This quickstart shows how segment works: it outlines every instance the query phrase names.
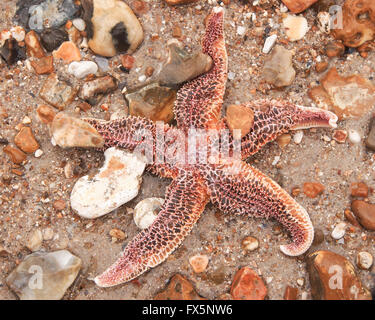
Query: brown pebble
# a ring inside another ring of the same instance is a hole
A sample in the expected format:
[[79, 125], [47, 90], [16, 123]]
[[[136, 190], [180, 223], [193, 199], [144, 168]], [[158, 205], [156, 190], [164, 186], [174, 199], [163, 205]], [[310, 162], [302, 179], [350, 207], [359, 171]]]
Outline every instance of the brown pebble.
[[294, 287], [288, 286], [285, 289], [284, 296], [284, 300], [297, 300], [298, 290], [299, 289]]
[[54, 209], [58, 210], [59, 211], [63, 211], [61, 210], [65, 209], [66, 205], [66, 202], [64, 200], [60, 199], [55, 201], [54, 201], [53, 205]]
[[345, 51], [345, 47], [342, 43], [337, 41], [335, 41], [328, 43], [328, 44], [325, 50], [326, 50], [326, 55], [329, 57], [336, 57], [341, 56], [343, 55]]
[[66, 64], [70, 63], [74, 61], [80, 61], [81, 59], [81, 54], [79, 49], [74, 42], [70, 41], [67, 41], [62, 43], [58, 49], [53, 52], [53, 56], [57, 59], [62, 59]]
[[366, 184], [362, 182], [358, 182], [360, 183], [352, 183], [351, 188], [351, 196], [356, 197], [364, 197], [364, 198], [368, 196], [368, 188]]
[[302, 190], [298, 187], [294, 187], [291, 192], [292, 196], [295, 197], [299, 195], [301, 191]]
[[283, 148], [290, 143], [291, 139], [291, 135], [287, 133], [285, 134], [283, 134], [277, 137], [276, 141], [281, 149], [282, 148]]
[[85, 102], [81, 102], [78, 106], [79, 109], [85, 112], [91, 109], [92, 107], [89, 103]]
[[124, 240], [127, 236], [122, 230], [115, 228], [110, 230], [109, 235], [113, 238], [117, 239], [118, 240]]
[[17, 148], [13, 147], [12, 147], [9, 145], [7, 145], [7, 146], [3, 148], [3, 150], [10, 158], [12, 162], [16, 164], [20, 164], [24, 161], [26, 160], [26, 154]]
[[317, 64], [316, 62], [315, 68], [316, 72], [321, 73], [327, 70], [329, 64], [327, 63], [329, 62], [318, 62]]
[[131, 56], [126, 54], [127, 55], [122, 55], [121, 57], [121, 61], [122, 65], [124, 68], [129, 70], [132, 69], [133, 66], [135, 61], [135, 58]]
[[366, 201], [360, 200], [353, 200], [351, 204], [351, 208], [354, 214], [357, 218], [360, 224], [367, 229], [375, 231], [375, 204], [364, 202]]
[[32, 131], [30, 127], [23, 127], [20, 131], [16, 136], [14, 140], [15, 143], [18, 148], [27, 153], [32, 153], [39, 149], [39, 145], [37, 141], [36, 141]]
[[145, 73], [145, 74], [147, 77], [151, 77], [154, 71], [154, 68], [150, 66], [146, 68]]
[[56, 114], [52, 107], [45, 105], [40, 105], [39, 107], [38, 105], [37, 111], [39, 118], [43, 123], [47, 124], [52, 122]]
[[353, 212], [349, 209], [345, 209], [344, 211], [344, 215], [346, 219], [347, 220], [353, 225], [357, 227], [360, 227], [360, 225], [355, 216]]
[[325, 187], [320, 183], [308, 182], [303, 184], [303, 191], [306, 196], [310, 198], [314, 198], [321, 194], [322, 194], [325, 189]]
[[345, 143], [345, 142], [347, 138], [348, 134], [346, 130], [335, 130], [333, 134], [333, 139], [339, 143]]
[[47, 74], [54, 72], [53, 57], [51, 56], [47, 56], [33, 61], [31, 61], [31, 65], [33, 68], [36, 74], [40, 75]]
[[182, 31], [180, 27], [178, 26], [174, 26], [172, 30], [172, 36], [175, 38], [181, 38], [182, 34]]
[[31, 31], [26, 34], [25, 39], [26, 48], [27, 54], [29, 57], [42, 58], [46, 55], [44, 50], [40, 43], [39, 38], [35, 31]]

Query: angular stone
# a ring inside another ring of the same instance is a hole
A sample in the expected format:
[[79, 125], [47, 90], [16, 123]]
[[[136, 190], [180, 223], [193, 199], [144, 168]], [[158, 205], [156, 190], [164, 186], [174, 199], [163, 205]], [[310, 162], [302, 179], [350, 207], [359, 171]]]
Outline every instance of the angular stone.
[[22, 127], [20, 131], [15, 137], [14, 143], [15, 141], [16, 146], [26, 153], [32, 153], [39, 149], [39, 145], [34, 136], [32, 131], [30, 127]]
[[277, 45], [272, 51], [270, 56], [266, 58], [266, 60], [263, 69], [263, 76], [266, 81], [275, 86], [278, 87], [288, 86], [294, 81], [296, 72], [295, 71], [292, 64], [292, 53], [288, 50], [281, 46]]
[[38, 251], [41, 247], [43, 239], [42, 233], [39, 229], [35, 229], [31, 234], [26, 243], [26, 247], [32, 251], [33, 252]]
[[241, 130], [241, 138], [251, 131], [249, 130], [253, 127], [254, 121], [254, 112], [252, 109], [242, 105], [228, 105], [226, 112], [226, 118], [225, 118], [229, 128], [233, 135], [235, 129]]
[[17, 62], [17, 61], [26, 59], [26, 53], [24, 48], [19, 46], [16, 40], [12, 39], [7, 39], [2, 47], [0, 44], [0, 66], [1, 64], [1, 56], [9, 66], [10, 65], [11, 65]]
[[173, 40], [168, 43], [169, 56], [166, 63], [163, 67], [158, 77], [158, 79], [161, 85], [169, 86], [173, 86], [184, 82], [189, 81], [206, 72], [210, 70], [213, 62], [211, 57], [201, 52], [191, 55], [186, 52], [182, 47], [181, 43], [175, 40]]
[[53, 51], [53, 55], [55, 59], [62, 59], [66, 64], [70, 63], [74, 61], [80, 61], [81, 59], [81, 54], [79, 49], [74, 42], [70, 41], [65, 41], [67, 42], [63, 42], [57, 50]]
[[31, 61], [31, 65], [34, 69], [34, 70], [38, 75], [49, 74], [53, 72], [54, 72], [53, 57], [51, 56], [47, 56], [36, 60]]
[[348, 135], [348, 134], [346, 130], [335, 130], [333, 134], [333, 139], [339, 143], [345, 143], [346, 139]]
[[192, 285], [186, 278], [179, 274], [172, 277], [167, 287], [161, 292], [157, 294], [154, 298], [154, 300], [207, 300], [203, 298], [197, 293]]
[[298, 13], [302, 12], [319, 0], [282, 0], [282, 1], [289, 10], [294, 13]]
[[231, 294], [234, 300], [263, 300], [267, 294], [267, 289], [262, 279], [257, 275], [255, 271], [248, 267], [242, 267], [235, 275], [231, 287]]
[[6, 282], [11, 289], [18, 295], [21, 300], [57, 300], [61, 299], [68, 288], [73, 282], [77, 276], [82, 264], [81, 260], [66, 250], [51, 252], [37, 252], [27, 256], [25, 258], [10, 275], [6, 278]]
[[48, 103], [57, 108], [63, 110], [73, 101], [76, 95], [76, 90], [69, 85], [69, 84], [64, 81], [60, 81], [55, 73], [51, 73], [46, 80], [40, 92], [40, 97]]
[[30, 57], [41, 58], [45, 57], [46, 54], [43, 48], [40, 43], [39, 38], [35, 31], [31, 31], [26, 34], [25, 38], [26, 50], [28, 56]]
[[351, 204], [351, 208], [354, 214], [357, 218], [360, 224], [365, 228], [369, 230], [375, 231], [375, 204], [369, 203], [362, 200], [353, 200]]
[[90, 148], [90, 147], [97, 148], [103, 147], [104, 141], [102, 137], [95, 128], [91, 126], [88, 122], [75, 118], [69, 116], [62, 113], [58, 113], [54, 118], [51, 127], [51, 134], [53, 139], [56, 144], [63, 148], [79, 147]]
[[362, 182], [358, 182], [360, 183], [352, 183], [351, 186], [351, 196], [356, 197], [367, 197], [368, 195], [368, 188], [366, 184]]
[[373, 107], [375, 103], [375, 86], [368, 80], [356, 75], [345, 77], [340, 76], [337, 72], [336, 68], [331, 68], [320, 81], [322, 85], [312, 88], [309, 92], [310, 98], [320, 107], [324, 109], [333, 111], [340, 119], [353, 118], [357, 118], [370, 111]]
[[148, 198], [141, 201], [135, 206], [133, 218], [136, 225], [141, 229], [145, 229], [149, 227], [155, 220], [164, 202], [164, 199], [160, 198]]
[[61, 29], [45, 29], [41, 34], [41, 41], [43, 46], [47, 51], [51, 52], [56, 49], [64, 42], [69, 41], [68, 33], [65, 30]]
[[125, 95], [129, 108], [129, 113], [132, 115], [148, 118], [154, 121], [163, 121], [167, 123], [171, 122], [173, 118], [173, 108], [176, 97], [176, 90], [166, 87], [161, 86], [157, 83], [153, 83], [138, 89], [138, 88], [131, 91]]
[[145, 162], [133, 154], [112, 147], [105, 151], [105, 161], [103, 166], [94, 177], [84, 176], [77, 181], [73, 188], [71, 195], [71, 207], [82, 217], [90, 219], [96, 218], [104, 215], [110, 212], [136, 197], [138, 193], [142, 180], [141, 176], [145, 168]]
[[78, 95], [82, 100], [86, 100], [92, 105], [97, 104], [103, 96], [103, 95], [113, 91], [117, 89], [117, 82], [115, 78], [111, 76], [107, 75], [107, 76], [97, 78], [93, 80], [84, 83]]
[[96, 54], [108, 57], [112, 57], [119, 53], [132, 52], [136, 50], [143, 40], [143, 30], [140, 23], [129, 6], [122, 1], [116, 0], [82, 0], [82, 4], [84, 11], [84, 19], [87, 26], [88, 40], [88, 44], [91, 50]]
[[205, 271], [208, 265], [209, 260], [208, 256], [204, 255], [196, 255], [189, 258], [189, 263], [195, 273], [201, 273]]
[[356, 262], [359, 268], [363, 270], [368, 270], [372, 267], [373, 263], [373, 257], [370, 253], [365, 251], [358, 252]]
[[24, 161], [25, 161], [27, 157], [25, 153], [18, 149], [10, 146], [11, 145], [7, 145], [7, 146], [3, 148], [4, 153], [6, 153], [10, 158], [12, 162], [16, 164], [20, 164]]
[[342, 256], [329, 251], [317, 251], [307, 256], [307, 268], [310, 281], [312, 298], [316, 300], [371, 300], [371, 294], [368, 289], [363, 286], [360, 279], [356, 274], [354, 266], [346, 259]]
[[325, 189], [325, 188], [322, 184], [318, 183], [310, 182], [306, 182], [308, 183], [304, 183], [303, 187], [303, 191], [306, 196], [310, 198], [314, 198], [321, 194], [322, 194]]

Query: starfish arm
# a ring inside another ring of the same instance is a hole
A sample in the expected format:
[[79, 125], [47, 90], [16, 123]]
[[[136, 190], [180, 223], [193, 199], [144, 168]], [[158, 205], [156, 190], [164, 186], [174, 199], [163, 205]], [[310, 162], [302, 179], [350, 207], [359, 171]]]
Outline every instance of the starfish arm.
[[131, 280], [137, 277], [149, 269], [156, 266], [165, 260], [180, 244], [190, 232], [197, 221], [200, 217], [208, 201], [208, 196], [206, 188], [201, 180], [190, 173], [185, 173], [179, 175], [171, 184], [167, 189], [165, 202], [160, 211], [157, 218], [151, 226], [138, 234], [127, 246], [119, 259], [103, 273], [95, 278], [96, 284], [102, 287], [107, 287], [117, 285]]
[[207, 178], [210, 195], [210, 200], [224, 212], [234, 214], [258, 217], [259, 218], [274, 218], [284, 226], [289, 232], [294, 243], [280, 246], [281, 251], [285, 254], [291, 256], [301, 255], [308, 250], [313, 240], [314, 233], [313, 226], [305, 209], [300, 205], [284, 190], [276, 183], [276, 182], [244, 162], [239, 161], [232, 165], [221, 165], [213, 170], [207, 170], [208, 174]]
[[249, 133], [242, 138], [241, 143], [242, 160], [256, 153], [260, 148], [280, 135], [289, 131], [314, 127], [327, 127], [336, 128], [337, 116], [331, 112], [319, 108], [298, 106], [286, 101], [272, 100], [256, 100], [256, 101], [245, 104], [243, 106], [250, 108], [254, 111], [254, 123]]
[[185, 84], [178, 92], [174, 110], [177, 126], [187, 132], [190, 127], [198, 129], [208, 128], [216, 123], [220, 118], [227, 77], [227, 69], [228, 65], [224, 34], [224, 12], [222, 8], [214, 8], [207, 19], [205, 36], [202, 42], [202, 51], [213, 59], [213, 66], [210, 71]]

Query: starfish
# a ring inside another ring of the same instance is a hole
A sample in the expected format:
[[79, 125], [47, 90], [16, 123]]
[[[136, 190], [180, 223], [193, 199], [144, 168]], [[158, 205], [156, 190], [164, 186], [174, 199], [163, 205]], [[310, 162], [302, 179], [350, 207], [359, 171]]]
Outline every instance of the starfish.
[[[166, 191], [164, 203], [155, 221], [130, 241], [116, 262], [105, 271], [94, 279], [98, 286], [105, 287], [117, 285], [131, 280], [161, 263], [179, 246], [195, 225], [204, 211], [206, 204], [210, 201], [225, 213], [266, 219], [274, 218], [289, 232], [293, 243], [280, 246], [281, 251], [288, 256], [301, 255], [309, 249], [314, 237], [313, 225], [306, 210], [275, 182], [243, 160], [256, 153], [260, 148], [280, 135], [292, 130], [314, 127], [336, 127], [337, 116], [331, 112], [316, 108], [298, 106], [287, 101], [271, 100], [262, 99], [241, 105], [253, 111], [253, 124], [249, 131], [240, 139], [240, 157], [235, 159], [226, 155], [219, 155], [220, 161], [191, 163], [184, 162], [150, 163], [147, 167], [148, 171], [157, 175], [173, 179]], [[229, 128], [226, 118], [221, 118], [221, 113], [227, 77], [228, 62], [225, 44], [224, 29], [224, 9], [215, 7], [206, 19], [206, 30], [202, 43], [202, 52], [212, 57], [213, 65], [210, 71], [184, 84], [178, 92], [174, 110], [177, 127], [162, 123], [162, 132], [175, 137], [186, 137], [192, 128], [207, 130], [224, 130]], [[104, 148], [117, 147], [133, 152], [140, 144], [140, 140], [135, 139], [133, 133], [137, 131], [150, 132], [155, 140], [157, 132], [157, 124], [146, 118], [129, 116], [111, 121], [88, 118], [84, 120], [91, 124], [104, 139]], [[164, 153], [175, 140], [171, 139], [161, 146], [154, 143], [152, 150], [154, 159]], [[229, 155], [233, 154], [235, 138], [230, 131], [229, 139], [230, 151]]]

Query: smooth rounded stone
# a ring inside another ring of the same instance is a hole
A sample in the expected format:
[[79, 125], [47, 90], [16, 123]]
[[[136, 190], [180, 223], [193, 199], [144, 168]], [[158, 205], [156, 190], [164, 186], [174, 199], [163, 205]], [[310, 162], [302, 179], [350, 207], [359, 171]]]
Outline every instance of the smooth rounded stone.
[[303, 138], [304, 134], [302, 130], [299, 131], [298, 131], [293, 135], [293, 139], [294, 143], [299, 144], [301, 143]]
[[196, 255], [189, 258], [189, 263], [195, 273], [201, 273], [205, 271], [208, 265], [209, 261], [209, 259], [207, 255]]
[[292, 137], [290, 137], [292, 136], [288, 133], [280, 135], [276, 139], [276, 141], [280, 148], [284, 148], [286, 146], [290, 143]]
[[370, 253], [365, 251], [362, 251], [357, 254], [356, 262], [358, 267], [364, 270], [369, 270], [373, 264], [373, 257]]
[[52, 107], [45, 105], [39, 105], [37, 109], [37, 113], [39, 118], [42, 123], [48, 124], [52, 123], [53, 120], [56, 115], [56, 114]]
[[361, 142], [361, 137], [359, 133], [357, 133], [359, 132], [353, 129], [350, 129], [348, 133], [348, 137], [350, 142], [353, 144], [357, 144]]
[[309, 276], [311, 288], [311, 295], [314, 300], [371, 300], [371, 294], [369, 290], [363, 286], [360, 279], [357, 275], [354, 266], [344, 257], [333, 252], [321, 250], [308, 255], [306, 263], [307, 269]]
[[166, 288], [159, 293], [154, 297], [154, 300], [207, 300], [200, 296], [196, 291], [190, 281], [181, 275], [177, 274], [170, 279], [169, 283]]
[[40, 158], [43, 154], [44, 153], [43, 150], [39, 149], [35, 151], [34, 155], [36, 158]]
[[366, 229], [375, 231], [375, 204], [369, 203], [362, 200], [354, 200], [351, 204], [351, 208], [354, 214], [357, 218], [359, 223]]
[[212, 66], [213, 62], [211, 57], [201, 52], [196, 53], [192, 55], [182, 48], [182, 43], [175, 39], [168, 41], [168, 48], [169, 56], [158, 77], [158, 80], [161, 85], [172, 86], [191, 80], [210, 70]]
[[246, 236], [242, 241], [241, 245], [243, 249], [243, 250], [247, 251], [247, 252], [256, 250], [259, 246], [259, 242], [257, 238], [250, 236]]
[[242, 267], [235, 275], [231, 287], [230, 292], [234, 300], [263, 300], [267, 294], [267, 288], [263, 281], [255, 271], [248, 267]]
[[289, 10], [294, 13], [299, 13], [304, 11], [305, 10], [313, 4], [319, 0], [282, 0], [282, 1]]
[[263, 68], [263, 76], [266, 81], [273, 85], [277, 87], [289, 86], [294, 81], [296, 73], [293, 67], [292, 62], [292, 53], [288, 50], [281, 46], [277, 45], [272, 51], [271, 56], [267, 57]]
[[277, 38], [277, 35], [275, 34], [266, 38], [262, 51], [263, 53], [268, 54], [271, 50], [276, 42]]
[[29, 237], [26, 243], [26, 247], [33, 252], [37, 251], [41, 248], [43, 240], [43, 236], [41, 231], [38, 229], [37, 229], [33, 231]]
[[122, 1], [116, 0], [84, 0], [81, 1], [84, 12], [83, 18], [87, 26], [88, 42], [89, 48], [96, 54], [108, 57], [112, 57], [119, 53], [132, 52], [136, 50], [143, 40], [143, 30], [141, 25], [137, 18], [129, 6]]
[[360, 182], [356, 183], [352, 183], [351, 186], [351, 196], [356, 197], [361, 197], [365, 198], [368, 196], [369, 190], [368, 186], [364, 183], [363, 182]]
[[109, 63], [107, 58], [103, 58], [103, 57], [98, 56], [94, 58], [94, 59], [101, 71], [106, 72], [109, 70]]
[[240, 130], [241, 138], [248, 134], [253, 126], [254, 122], [254, 112], [252, 109], [242, 105], [229, 105], [226, 111], [226, 115], [225, 119], [228, 126], [234, 136], [235, 136], [235, 130]]
[[126, 94], [125, 97], [129, 107], [129, 113], [132, 115], [148, 118], [154, 121], [163, 121], [167, 123], [171, 122], [174, 116], [173, 111], [174, 104], [177, 95], [176, 90], [168, 87], [162, 86], [155, 82], [140, 88], [135, 89]]
[[76, 4], [74, 0], [66, 0], [62, 1], [58, 0], [47, 0], [39, 4], [30, 6], [28, 11], [29, 15], [28, 26], [31, 30], [36, 30], [34, 31], [41, 32], [45, 28], [56, 28], [62, 26], [65, 22], [73, 17], [78, 12], [79, 8]]
[[373, 117], [370, 122], [370, 130], [367, 138], [366, 139], [365, 144], [366, 142], [366, 147], [374, 151], [375, 151], [375, 117]]
[[6, 282], [11, 289], [16, 293], [21, 300], [60, 300], [63, 296], [68, 288], [73, 282], [77, 276], [82, 264], [81, 259], [73, 255], [68, 250], [61, 250], [53, 252], [37, 252], [27, 256], [25, 258], [10, 275], [6, 278]]
[[22, 127], [20, 131], [15, 137], [14, 141], [17, 147], [19, 148], [26, 153], [34, 153], [38, 148], [39, 150], [39, 145], [34, 136], [32, 131], [30, 127]]
[[342, 223], [338, 223], [334, 228], [331, 234], [332, 238], [337, 240], [343, 238], [345, 234], [347, 225], [346, 224], [345, 222], [340, 222]]
[[78, 147], [93, 147], [98, 148], [104, 146], [104, 140], [95, 128], [88, 123], [82, 120], [75, 118], [69, 116], [63, 113], [58, 113], [54, 118], [51, 125], [51, 134], [53, 139], [56, 144], [63, 148]]
[[41, 42], [43, 46], [47, 51], [51, 52], [56, 49], [60, 47], [60, 45], [64, 42], [69, 41], [69, 37], [67, 32], [65, 30], [61, 29], [45, 29], [41, 34]]
[[25, 37], [26, 51], [28, 56], [30, 57], [41, 58], [45, 56], [46, 55], [45, 51], [40, 42], [40, 41], [39, 37], [35, 31], [32, 30], [27, 33]]
[[135, 206], [134, 210], [134, 214], [133, 218], [136, 225], [141, 229], [145, 229], [149, 227], [155, 220], [160, 210], [160, 209], [164, 202], [164, 199], [160, 198], [148, 198], [141, 201]]
[[291, 41], [297, 41], [303, 38], [309, 29], [307, 21], [305, 17], [301, 16], [288, 15], [284, 20], [283, 18], [283, 25], [286, 31], [287, 38]]
[[73, 19], [72, 22], [73, 26], [79, 31], [81, 31], [81, 32], [85, 30], [86, 26], [86, 24], [84, 20], [80, 18], [75, 18], [77, 19]]
[[98, 70], [98, 67], [96, 63], [91, 61], [80, 61], [78, 62], [76, 61], [69, 64], [68, 71], [69, 73], [74, 75], [76, 78], [80, 79], [84, 78], [90, 74], [96, 74]]
[[105, 161], [103, 166], [96, 175], [92, 177], [86, 176], [81, 177], [76, 183], [73, 188], [70, 199], [72, 208], [82, 217], [90, 219], [96, 218], [104, 215], [110, 212], [131, 200], [137, 196], [142, 180], [142, 174], [145, 168], [145, 162], [135, 155], [125, 151], [113, 147], [106, 150], [104, 154]]

